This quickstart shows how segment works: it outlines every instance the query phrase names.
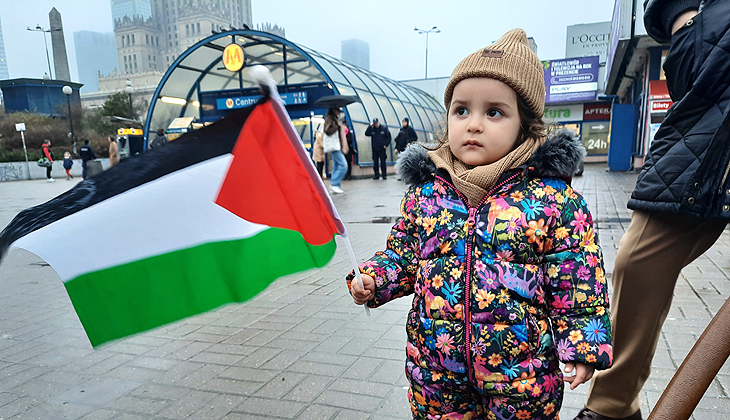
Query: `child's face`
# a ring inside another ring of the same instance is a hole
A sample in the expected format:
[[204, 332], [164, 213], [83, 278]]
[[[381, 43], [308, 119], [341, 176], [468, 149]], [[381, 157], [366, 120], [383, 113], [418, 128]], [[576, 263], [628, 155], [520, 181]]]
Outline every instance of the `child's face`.
[[455, 86], [447, 118], [448, 126], [449, 147], [454, 155], [465, 164], [476, 166], [493, 163], [505, 156], [513, 150], [518, 138], [521, 125], [516, 92], [506, 84], [498, 80], [484, 77], [474, 77], [462, 80]]

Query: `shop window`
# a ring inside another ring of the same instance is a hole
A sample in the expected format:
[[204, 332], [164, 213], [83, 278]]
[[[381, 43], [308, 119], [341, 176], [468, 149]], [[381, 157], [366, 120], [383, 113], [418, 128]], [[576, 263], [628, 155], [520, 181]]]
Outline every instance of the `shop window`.
[[610, 121], [589, 121], [582, 123], [581, 138], [583, 144], [586, 149], [588, 155], [608, 155], [609, 139], [609, 133]]

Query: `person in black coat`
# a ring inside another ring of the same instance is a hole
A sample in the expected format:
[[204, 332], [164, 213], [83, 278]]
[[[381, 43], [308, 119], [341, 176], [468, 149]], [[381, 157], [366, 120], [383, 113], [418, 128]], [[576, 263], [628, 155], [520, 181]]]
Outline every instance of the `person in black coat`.
[[418, 136], [413, 128], [409, 123], [409, 119], [407, 117], [402, 120], [402, 126], [395, 140], [395, 147], [398, 152], [403, 152], [409, 144], [418, 140]]
[[96, 159], [96, 157], [92, 148], [89, 144], [89, 139], [84, 139], [84, 145], [80, 148], [79, 153], [82, 160], [82, 178], [87, 180], [87, 163], [88, 161]]
[[387, 156], [387, 149], [391, 141], [391, 134], [387, 127], [380, 124], [378, 118], [374, 118], [371, 124], [366, 130], [365, 135], [371, 138], [371, 144], [373, 160], [374, 175], [373, 179], [377, 179], [380, 177], [379, 170], [382, 170], [382, 179], [387, 179], [387, 168], [386, 164]]
[[628, 204], [633, 211], [631, 224], [621, 240], [613, 273], [612, 321], [614, 334], [614, 360], [612, 368], [596, 374], [585, 407], [575, 419], [641, 419], [638, 396], [650, 372], [651, 364], [663, 323], [671, 306], [674, 288], [681, 270], [710, 248], [720, 236], [730, 219], [730, 149], [726, 146], [730, 140], [730, 64], [730, 2], [719, 0], [645, 0], [644, 24], [648, 34], [659, 43], [672, 43], [664, 65], [669, 94], [674, 102], [656, 134]]

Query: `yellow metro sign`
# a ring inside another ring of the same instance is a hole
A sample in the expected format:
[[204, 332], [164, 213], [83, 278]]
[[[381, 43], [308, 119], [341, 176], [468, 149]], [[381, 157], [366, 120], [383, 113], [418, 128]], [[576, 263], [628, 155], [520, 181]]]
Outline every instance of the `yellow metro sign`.
[[243, 49], [240, 45], [235, 43], [230, 43], [232, 44], [227, 45], [223, 52], [222, 60], [224, 65], [226, 69], [232, 72], [237, 72], [243, 67], [245, 59], [245, 54]]

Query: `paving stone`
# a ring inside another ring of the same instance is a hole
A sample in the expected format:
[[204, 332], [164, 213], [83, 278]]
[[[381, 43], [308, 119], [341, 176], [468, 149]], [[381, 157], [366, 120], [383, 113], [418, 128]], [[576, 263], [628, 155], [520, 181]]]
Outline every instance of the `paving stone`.
[[210, 392], [192, 391], [183, 398], [170, 404], [163, 410], [159, 412], [159, 416], [172, 419], [184, 419], [201, 407], [208, 403], [218, 396], [214, 393]]
[[333, 382], [334, 378], [326, 376], [316, 375], [308, 375], [293, 388], [284, 398], [288, 400], [310, 402], [314, 400], [320, 393], [324, 391], [329, 384]]
[[192, 415], [186, 418], [186, 420], [209, 420], [221, 418], [229, 414], [247, 398], [236, 395], [227, 395], [219, 395], [212, 400], [206, 403], [200, 408], [195, 411]]
[[316, 400], [315, 402], [320, 404], [344, 408], [359, 411], [371, 412], [372, 411], [377, 410], [384, 401], [383, 398], [366, 395], [347, 392], [334, 391], [330, 390], [325, 390]]
[[296, 418], [298, 414], [306, 408], [306, 404], [294, 401], [289, 401], [278, 399], [271, 399], [255, 397], [251, 397], [242, 402], [235, 410], [237, 412], [243, 412], [249, 414], [256, 414], [262, 417]]

